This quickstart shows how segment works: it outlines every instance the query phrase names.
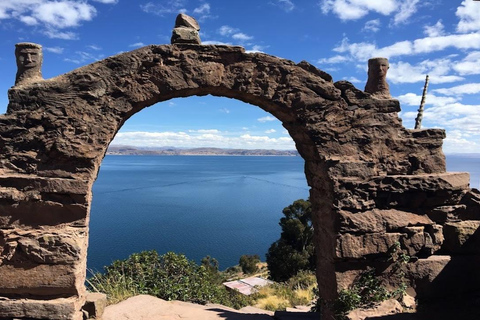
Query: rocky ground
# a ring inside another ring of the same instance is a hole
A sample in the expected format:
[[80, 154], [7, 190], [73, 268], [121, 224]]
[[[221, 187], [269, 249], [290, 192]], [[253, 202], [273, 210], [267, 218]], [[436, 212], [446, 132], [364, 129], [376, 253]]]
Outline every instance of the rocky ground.
[[300, 320], [319, 319], [317, 314], [302, 312], [296, 312], [292, 311], [276, 314], [275, 317], [273, 312], [250, 307], [239, 310], [232, 309], [224, 306], [215, 304], [201, 305], [178, 301], [167, 301], [148, 295], [140, 295], [128, 299], [115, 305], [108, 306], [103, 315], [103, 320], [173, 320], [177, 319], [188, 320], [270, 320], [277, 319], [281, 320], [296, 319]]
[[[273, 312], [251, 307], [246, 307], [238, 310], [215, 304], [201, 305], [178, 301], [167, 301], [148, 295], [138, 295], [115, 305], [108, 306], [103, 315], [103, 320], [173, 320], [177, 319], [188, 320], [301, 320], [321, 319], [318, 314], [290, 309], [286, 312]], [[398, 308], [399, 304], [394, 301], [387, 301], [376, 307], [368, 310], [359, 309], [349, 314], [348, 320], [425, 320], [429, 319], [442, 320], [456, 319], [461, 320], [480, 320], [480, 295], [473, 295], [464, 301], [464, 299], [444, 301], [444, 300], [429, 304], [427, 308], [422, 308], [415, 313], [404, 313], [390, 314], [397, 312], [401, 312]]]

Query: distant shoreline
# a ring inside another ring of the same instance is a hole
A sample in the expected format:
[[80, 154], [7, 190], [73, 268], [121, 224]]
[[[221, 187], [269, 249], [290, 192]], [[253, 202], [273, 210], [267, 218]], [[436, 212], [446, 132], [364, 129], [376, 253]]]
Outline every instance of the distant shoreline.
[[147, 155], [170, 156], [299, 156], [299, 153], [295, 150], [284, 150], [262, 149], [239, 149], [217, 148], [182, 148], [170, 147], [146, 148], [127, 146], [110, 146], [106, 154], [109, 155]]

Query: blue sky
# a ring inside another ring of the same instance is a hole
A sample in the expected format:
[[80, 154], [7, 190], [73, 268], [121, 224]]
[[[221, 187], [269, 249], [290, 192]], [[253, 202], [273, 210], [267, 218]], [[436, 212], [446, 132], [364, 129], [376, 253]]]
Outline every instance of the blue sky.
[[[150, 44], [169, 44], [176, 15], [181, 12], [195, 17], [200, 22], [202, 43], [207, 44], [227, 44], [240, 45], [249, 51], [259, 51], [298, 62], [304, 59], [332, 75], [335, 81], [347, 79], [363, 90], [367, 77], [367, 59], [378, 56], [390, 58], [390, 69], [387, 77], [392, 96], [400, 100], [402, 108], [400, 115], [406, 128], [413, 128], [426, 74], [431, 77], [422, 128], [443, 128], [447, 130], [447, 138], [444, 142], [444, 152], [449, 153], [480, 152], [480, 1], [426, 0], [282, 0], [253, 1], [197, 0], [134, 1], [122, 0], [0, 0], [0, 6], [0, 113], [4, 113], [8, 104], [7, 91], [14, 83], [16, 69], [14, 53], [14, 43], [29, 41], [41, 44], [44, 49], [43, 77], [50, 78], [112, 55]], [[152, 106], [135, 115], [123, 126], [113, 143], [150, 146], [176, 146], [180, 147], [207, 146], [217, 147], [293, 149], [294, 144], [278, 120], [259, 108], [235, 100], [208, 96], [175, 99]]]

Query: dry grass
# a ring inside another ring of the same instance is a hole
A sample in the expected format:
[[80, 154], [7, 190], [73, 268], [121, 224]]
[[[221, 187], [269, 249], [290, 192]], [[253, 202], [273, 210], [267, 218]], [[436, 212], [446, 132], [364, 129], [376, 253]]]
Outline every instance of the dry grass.
[[255, 307], [271, 311], [284, 310], [288, 307], [294, 307], [300, 305], [310, 305], [315, 298], [313, 291], [314, 285], [304, 289], [301, 288], [293, 289], [284, 284], [276, 284], [264, 287], [259, 289], [258, 293], [256, 295], [256, 302]]
[[87, 283], [94, 292], [101, 292], [107, 294], [107, 304], [110, 305], [118, 303], [131, 297], [135, 296], [139, 294], [134, 284], [127, 278], [123, 275], [118, 274], [115, 276], [106, 277], [102, 275], [97, 273], [92, 276], [91, 278], [87, 279]]
[[256, 299], [255, 307], [267, 310], [273, 311], [280, 310], [284, 310], [288, 307], [290, 307], [290, 301], [285, 297], [278, 296], [276, 293], [276, 289], [272, 286], [268, 286], [259, 289], [258, 296], [259, 298]]

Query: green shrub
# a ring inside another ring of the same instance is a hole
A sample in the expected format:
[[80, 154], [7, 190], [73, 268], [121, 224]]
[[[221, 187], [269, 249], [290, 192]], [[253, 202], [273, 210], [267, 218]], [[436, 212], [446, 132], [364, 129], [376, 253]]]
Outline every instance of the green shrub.
[[[224, 286], [220, 284], [218, 273], [212, 272], [212, 268], [204, 265], [199, 266], [194, 262], [189, 260], [183, 255], [170, 252], [160, 256], [155, 250], [132, 254], [128, 259], [115, 261], [109, 266], [105, 267], [105, 274], [96, 274], [86, 283], [91, 289], [106, 293], [110, 298], [117, 288], [105, 284], [114, 283], [116, 279], [122, 279], [128, 289], [136, 294], [149, 294], [165, 300], [178, 300], [204, 304], [208, 302], [222, 304], [232, 307], [240, 308], [250, 303], [250, 299], [235, 292], [228, 292]], [[208, 264], [212, 266], [211, 259]]]
[[257, 263], [259, 263], [260, 259], [259, 255], [242, 255], [239, 260], [239, 265], [241, 268], [243, 273], [246, 274], [252, 274], [258, 271]]
[[313, 287], [316, 286], [317, 282], [316, 276], [314, 272], [309, 270], [300, 270], [296, 275], [292, 277], [287, 281], [287, 285], [292, 289], [294, 290], [299, 289], [308, 289]]

